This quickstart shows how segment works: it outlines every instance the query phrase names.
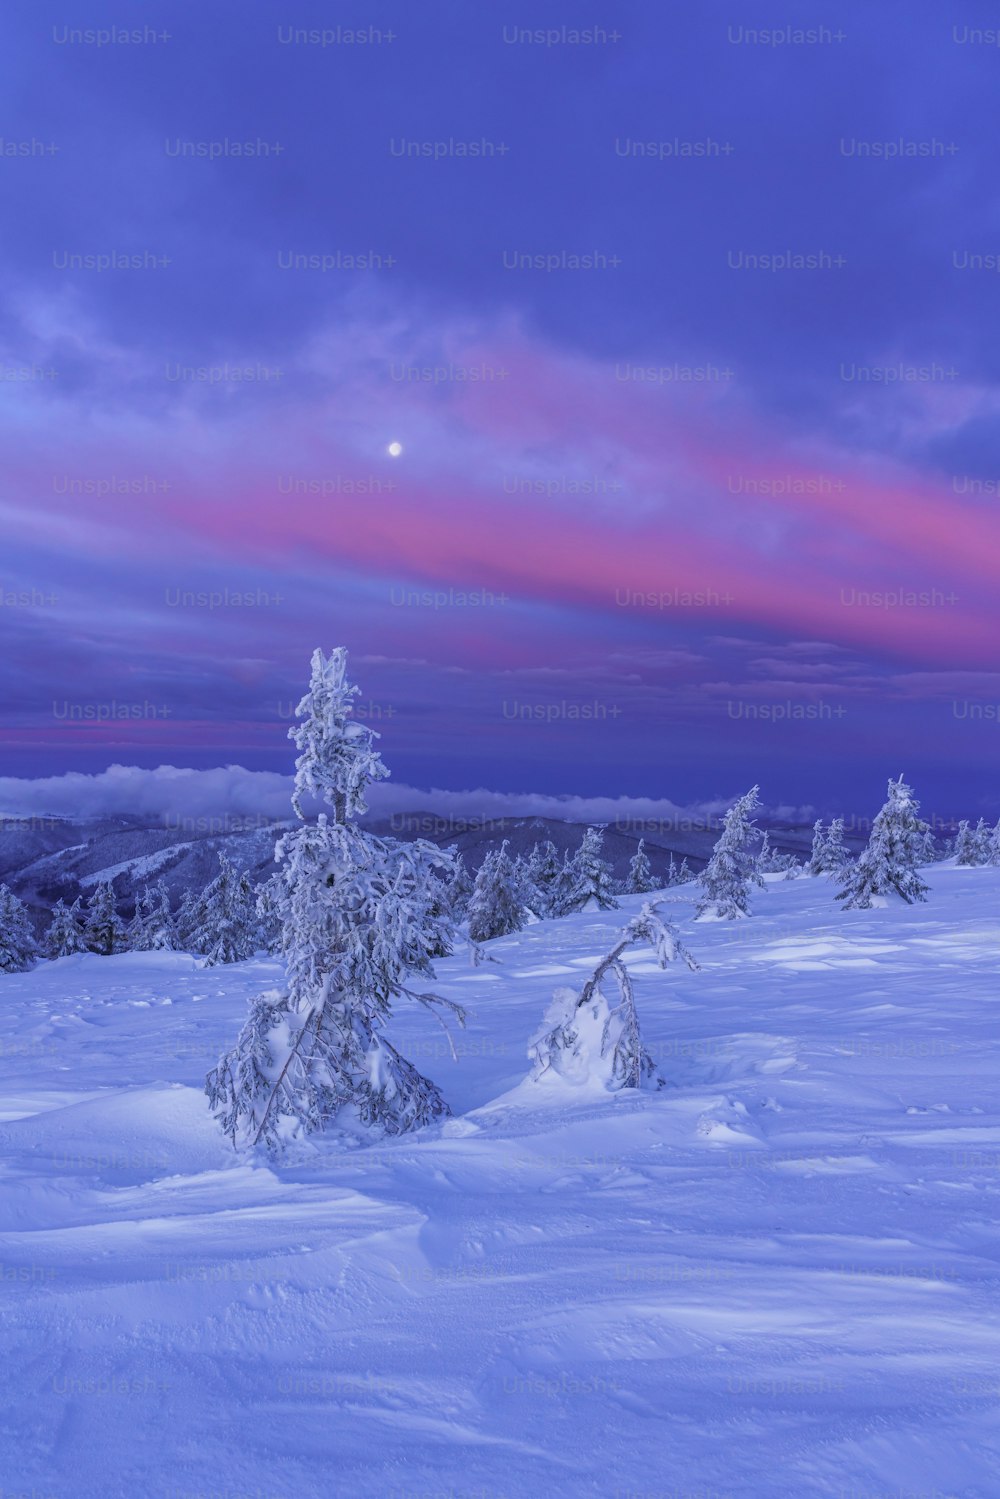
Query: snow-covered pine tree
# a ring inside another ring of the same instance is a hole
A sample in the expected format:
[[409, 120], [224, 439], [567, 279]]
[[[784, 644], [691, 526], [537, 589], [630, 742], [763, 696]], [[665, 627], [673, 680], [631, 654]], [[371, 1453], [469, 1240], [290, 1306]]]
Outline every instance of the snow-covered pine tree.
[[564, 866], [552, 841], [546, 839], [541, 845], [536, 844], [529, 865], [531, 883], [539, 897], [541, 908], [535, 913], [541, 916], [549, 916], [557, 914], [560, 901], [560, 894], [563, 878]]
[[146, 885], [137, 900], [135, 914], [128, 930], [128, 940], [132, 951], [154, 951], [173, 950], [178, 946], [167, 884], [160, 878], [153, 887]]
[[730, 920], [750, 915], [749, 896], [751, 887], [764, 885], [752, 846], [760, 836], [752, 815], [759, 806], [759, 788], [755, 786], [730, 808], [725, 817], [722, 831], [709, 862], [698, 877], [703, 892], [696, 911], [696, 920]]
[[87, 904], [86, 913], [85, 942], [89, 951], [101, 955], [110, 955], [127, 951], [128, 944], [125, 926], [117, 912], [113, 888], [109, 882], [101, 882], [94, 889]]
[[275, 953], [279, 950], [281, 933], [280, 900], [282, 885], [280, 872], [276, 872], [259, 884], [256, 892], [255, 905], [257, 943], [261, 949], [269, 953]]
[[188, 889], [183, 893], [174, 918], [174, 925], [178, 950], [192, 952], [192, 937], [196, 926], [199, 897], [194, 891]]
[[986, 823], [984, 818], [980, 817], [972, 835], [975, 848], [977, 865], [981, 866], [986, 865], [990, 862], [991, 848], [991, 829]]
[[425, 922], [426, 931], [433, 934], [429, 957], [433, 959], [450, 956], [454, 950], [456, 921], [453, 910], [453, 888], [455, 876], [454, 855], [451, 849], [446, 849], [443, 854], [448, 863], [443, 869], [430, 869], [424, 892], [426, 905]]
[[507, 851], [510, 844], [505, 839], [500, 849], [488, 852], [477, 873], [468, 911], [469, 939], [476, 944], [521, 930], [524, 926], [525, 894], [520, 876]]
[[541, 917], [543, 902], [541, 894], [534, 885], [531, 875], [531, 859], [520, 854], [512, 860], [517, 886], [526, 916]]
[[219, 851], [219, 872], [205, 889], [194, 907], [192, 925], [188, 938], [191, 951], [204, 957], [206, 967], [247, 961], [257, 949], [257, 920], [254, 895], [247, 872], [238, 873], [223, 851]]
[[806, 874], [813, 876], [825, 875], [839, 877], [850, 860], [850, 856], [844, 842], [845, 828], [844, 819], [839, 817], [832, 820], [828, 829], [824, 833], [821, 819], [814, 826], [814, 833], [811, 853], [806, 868]]
[[954, 855], [957, 866], [976, 866], [979, 862], [979, 858], [975, 835], [967, 820], [961, 820], [958, 825], [954, 848]]
[[[327, 1128], [341, 1116], [397, 1134], [420, 1126], [450, 1112], [437, 1087], [414, 1068], [382, 1035], [395, 999], [403, 995], [430, 1008], [441, 1005], [463, 1023], [465, 1014], [451, 1001], [410, 987], [412, 976], [433, 977], [430, 954], [439, 943], [445, 919], [431, 915], [430, 877], [454, 878], [452, 862], [444, 852], [422, 839], [408, 844], [366, 833], [355, 821], [367, 812], [366, 788], [388, 774], [374, 746], [376, 732], [353, 717], [353, 699], [360, 690], [346, 678], [346, 650], [337, 647], [327, 658], [319, 649], [313, 655], [310, 688], [296, 709], [300, 723], [289, 731], [299, 750], [292, 805], [300, 823], [279, 839], [281, 943], [287, 974], [285, 989], [258, 996], [234, 1048], [223, 1056], [205, 1081], [210, 1104], [226, 1134], [239, 1146], [265, 1145], [274, 1153], [292, 1138]], [[324, 800], [332, 811], [307, 820], [306, 797]]]
[[942, 857], [937, 840], [929, 826], [921, 837], [919, 861], [922, 865], [929, 865], [935, 863]]
[[88, 951], [85, 936], [85, 923], [79, 897], [68, 907], [63, 899], [59, 899], [53, 909], [51, 921], [44, 938], [44, 950], [47, 957], [53, 959]]
[[149, 921], [145, 939], [151, 943], [151, 950], [177, 950], [178, 946], [177, 936], [169, 892], [166, 882], [160, 878], [153, 887]]
[[143, 930], [151, 899], [151, 895], [148, 884], [135, 895], [133, 915], [126, 927], [126, 940], [129, 951], [139, 951], [146, 950], [143, 946]]
[[797, 864], [794, 856], [782, 853], [771, 846], [769, 832], [765, 829], [756, 861], [759, 874], [774, 873], [784, 873]]
[[23, 902], [4, 884], [0, 884], [0, 972], [24, 972], [29, 970], [39, 955], [38, 948], [30, 916]]
[[826, 837], [822, 856], [824, 873], [839, 877], [850, 862], [850, 855], [845, 843], [845, 824], [842, 816], [833, 819]]
[[678, 883], [678, 872], [676, 862], [673, 854], [671, 851], [666, 878], [666, 888], [669, 888]]
[[452, 861], [453, 872], [447, 886], [451, 920], [456, 926], [466, 918], [474, 886], [474, 882], [463, 857], [456, 845], [450, 845], [445, 852]]
[[683, 857], [679, 870], [677, 872], [676, 882], [678, 885], [687, 883], [692, 881], [695, 877], [688, 864], [687, 858]]
[[823, 820], [821, 818], [816, 820], [813, 826], [813, 837], [810, 855], [805, 867], [805, 873], [809, 876], [818, 876], [825, 872], [824, 857], [827, 842], [824, 830]]
[[541, 863], [541, 845], [536, 841], [533, 845], [530, 852], [523, 861], [527, 878], [534, 884], [536, 875]]
[[1000, 865], [1000, 820], [998, 820], [990, 835], [990, 842], [989, 863], [994, 866]]
[[531, 913], [538, 917], [546, 915], [547, 900], [536, 880], [541, 864], [541, 848], [537, 841], [527, 856], [519, 855], [514, 864], [519, 873], [525, 901]]
[[617, 909], [618, 903], [615, 897], [610, 866], [602, 859], [604, 831], [601, 827], [588, 827], [569, 868], [568, 886], [561, 900], [560, 914], [569, 914], [573, 912]]
[[929, 889], [917, 872], [927, 824], [918, 817], [919, 807], [911, 789], [900, 776], [897, 781], [889, 780], [887, 800], [874, 821], [868, 844], [856, 863], [845, 869], [841, 878], [841, 888], [836, 898], [844, 902], [844, 909], [869, 909], [875, 902], [884, 903], [882, 897], [894, 892], [908, 903], [925, 900]]
[[559, 874], [552, 891], [551, 914], [556, 917], [562, 916], [565, 912], [565, 907], [574, 883], [574, 857], [567, 848], [563, 853]]
[[633, 894], [646, 894], [658, 888], [652, 876], [650, 863], [644, 849], [644, 840], [640, 839], [636, 852], [630, 862], [628, 877], [626, 883], [626, 893]]
[[[660, 914], [661, 902], [645, 902], [640, 913], [624, 927], [614, 948], [597, 965], [580, 992], [566, 987], [556, 990], [543, 1027], [529, 1047], [535, 1081], [553, 1073], [576, 1085], [597, 1080], [610, 1090], [665, 1085], [641, 1036], [631, 976], [621, 957], [627, 948], [641, 942], [651, 945], [661, 968], [678, 959], [697, 972], [698, 965], [680, 941], [674, 926]], [[603, 980], [613, 974], [618, 986], [618, 1003], [612, 1006], [602, 989]]]
[[770, 872], [771, 862], [774, 856], [774, 852], [771, 848], [770, 843], [769, 832], [764, 830], [759, 848], [756, 855], [756, 868], [759, 874]]

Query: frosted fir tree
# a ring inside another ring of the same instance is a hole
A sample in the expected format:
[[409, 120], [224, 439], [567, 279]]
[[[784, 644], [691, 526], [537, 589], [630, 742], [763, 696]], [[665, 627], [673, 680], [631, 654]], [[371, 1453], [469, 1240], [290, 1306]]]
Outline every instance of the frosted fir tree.
[[151, 951], [176, 950], [178, 943], [168, 887], [163, 879], [159, 879], [150, 891], [147, 906], [147, 917], [143, 938]]
[[[660, 913], [661, 902], [645, 902], [640, 913], [624, 927], [614, 948], [597, 965], [580, 992], [566, 987], [556, 990], [543, 1027], [529, 1047], [535, 1081], [554, 1076], [576, 1085], [598, 1082], [610, 1091], [646, 1087], [659, 1088], [665, 1085], [641, 1036], [631, 975], [622, 958], [627, 948], [644, 942], [651, 947], [662, 969], [679, 959], [696, 972], [699, 966], [680, 941], [676, 929]], [[611, 975], [617, 983], [617, 1004], [608, 999], [601, 985]]]
[[257, 941], [260, 948], [269, 953], [277, 953], [280, 947], [281, 927], [280, 907], [282, 886], [280, 872], [276, 872], [258, 886], [256, 894], [255, 906]]
[[128, 928], [128, 942], [132, 951], [157, 951], [174, 950], [178, 944], [166, 881], [161, 879], [152, 887], [146, 885], [137, 900], [135, 914]]
[[652, 876], [651, 866], [644, 847], [644, 840], [640, 839], [635, 855], [631, 858], [626, 885], [626, 893], [633, 894], [643, 894], [648, 893], [658, 888]]
[[954, 845], [954, 857], [957, 865], [964, 866], [976, 866], [979, 862], [979, 856], [975, 836], [967, 819], [959, 822]]
[[874, 904], [885, 904], [884, 896], [894, 893], [909, 904], [927, 899], [928, 887], [917, 873], [927, 824], [919, 818], [919, 804], [900, 775], [897, 781], [889, 780], [887, 800], [874, 821], [868, 845], [856, 863], [844, 870], [836, 899], [844, 901], [844, 909], [869, 909]]
[[453, 953], [456, 923], [453, 904], [453, 890], [455, 871], [451, 850], [445, 850], [444, 856], [449, 862], [447, 867], [439, 871], [430, 869], [425, 889], [427, 930], [433, 933], [433, 941], [429, 953], [430, 958], [448, 957]]
[[843, 818], [835, 818], [830, 824], [829, 829], [824, 833], [821, 820], [815, 824], [812, 848], [806, 871], [807, 875], [839, 877], [850, 860], [850, 856], [844, 842], [845, 826]]
[[519, 855], [515, 861], [515, 869], [521, 885], [522, 895], [528, 913], [538, 919], [547, 914], [547, 900], [536, 882], [536, 878], [540, 862], [540, 849], [537, 841], [527, 856]]
[[679, 871], [678, 869], [675, 883], [679, 885], [691, 882], [695, 877], [688, 864], [687, 858], [683, 856]]
[[128, 944], [125, 926], [117, 912], [113, 888], [109, 882], [101, 882], [94, 889], [87, 904], [86, 911], [85, 939], [88, 951], [104, 956], [127, 952]]
[[839, 878], [850, 862], [851, 857], [845, 843], [845, 825], [843, 817], [836, 817], [831, 823], [825, 841], [823, 853], [823, 872]]
[[534, 886], [530, 873], [530, 858], [519, 854], [512, 860], [518, 890], [519, 890], [525, 918], [540, 916], [542, 904], [541, 894]]
[[451, 860], [453, 872], [447, 885], [449, 909], [453, 925], [457, 925], [466, 919], [474, 887], [474, 882], [463, 857], [456, 845], [451, 845], [445, 851]]
[[990, 862], [991, 848], [991, 831], [984, 818], [980, 817], [972, 835], [975, 848], [977, 865], [982, 866], [986, 865]]
[[[414, 990], [413, 979], [434, 977], [430, 955], [450, 927], [446, 918], [432, 913], [431, 877], [453, 878], [453, 862], [439, 848], [421, 840], [406, 844], [368, 834], [356, 822], [367, 810], [366, 789], [388, 774], [375, 748], [376, 732], [353, 717], [353, 699], [360, 690], [346, 680], [347, 651], [338, 647], [327, 658], [319, 649], [313, 655], [310, 687], [297, 708], [298, 725], [289, 731], [299, 750], [292, 803], [299, 823], [279, 839], [281, 948], [286, 967], [285, 987], [257, 997], [234, 1048], [223, 1056], [206, 1080], [206, 1092], [222, 1128], [237, 1147], [263, 1146], [276, 1153], [290, 1140], [338, 1125], [378, 1126], [390, 1135], [414, 1129], [450, 1113], [440, 1091], [391, 1045], [383, 1033], [395, 1000], [406, 996], [437, 1013], [440, 1006], [464, 1024], [462, 1008], [432, 993]], [[309, 821], [306, 799], [324, 801], [329, 809]]]
[[757, 852], [755, 862], [758, 873], [770, 872], [770, 864], [775, 854], [770, 845], [769, 831], [765, 830], [762, 836], [760, 846]]
[[1000, 819], [990, 834], [989, 857], [988, 861], [990, 865], [995, 866], [1000, 865]]
[[130, 951], [140, 951], [145, 950], [142, 945], [143, 923], [148, 910], [147, 903], [150, 897], [149, 887], [145, 886], [135, 897], [133, 916], [126, 926], [126, 943]]
[[920, 843], [919, 861], [921, 865], [929, 865], [937, 862], [941, 859], [942, 855], [938, 842], [930, 827], [928, 827], [922, 836]]
[[666, 888], [670, 888], [678, 883], [678, 872], [676, 862], [673, 853], [671, 853], [666, 878]]
[[189, 889], [183, 892], [174, 917], [175, 929], [179, 950], [191, 952], [191, 935], [194, 929], [197, 898], [194, 892]]
[[541, 844], [536, 844], [529, 862], [528, 869], [531, 885], [538, 896], [540, 909], [535, 913], [541, 916], [556, 915], [560, 902], [560, 894], [564, 873], [564, 864], [551, 840], [546, 840]]
[[703, 892], [696, 911], [696, 920], [731, 920], [750, 915], [750, 889], [764, 885], [753, 847], [760, 835], [752, 815], [760, 805], [759, 787], [755, 786], [729, 809], [725, 816], [722, 831], [709, 862], [698, 878]]
[[555, 917], [559, 917], [565, 913], [565, 906], [573, 887], [574, 877], [574, 864], [573, 859], [568, 850], [564, 850], [558, 876], [552, 888], [552, 896], [550, 914]]
[[784, 873], [793, 865], [797, 863], [792, 856], [780, 852], [771, 847], [769, 833], [765, 829], [756, 859], [757, 869], [760, 874], [773, 873]]
[[44, 952], [52, 960], [88, 951], [85, 933], [85, 922], [79, 897], [68, 907], [63, 899], [59, 899], [53, 909], [51, 921], [44, 938]]
[[810, 856], [805, 867], [805, 873], [809, 876], [817, 877], [825, 872], [824, 863], [824, 857], [826, 846], [826, 837], [822, 819], [817, 819], [813, 826], [813, 836]]
[[615, 897], [611, 867], [602, 859], [604, 831], [601, 827], [589, 827], [585, 832], [580, 845], [568, 869], [568, 883], [560, 903], [560, 914], [569, 914], [573, 912], [618, 909], [618, 902]]
[[525, 893], [521, 878], [507, 851], [510, 844], [505, 839], [500, 849], [488, 852], [477, 874], [468, 912], [469, 939], [476, 944], [521, 930], [525, 923]]
[[191, 929], [188, 938], [191, 951], [204, 957], [206, 967], [247, 961], [257, 950], [258, 935], [255, 897], [247, 872], [239, 873], [224, 853], [219, 851], [219, 872], [205, 889], [193, 908]]
[[4, 884], [0, 884], [0, 972], [14, 973], [28, 971], [39, 956], [38, 948], [30, 916], [23, 902]]

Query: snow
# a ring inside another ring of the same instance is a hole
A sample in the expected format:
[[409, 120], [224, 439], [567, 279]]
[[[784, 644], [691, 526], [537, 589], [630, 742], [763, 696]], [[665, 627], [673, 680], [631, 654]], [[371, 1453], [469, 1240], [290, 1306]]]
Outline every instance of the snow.
[[[78, 873], [75, 878], [77, 883], [83, 890], [103, 883], [110, 883], [123, 874], [128, 875], [131, 886], [140, 885], [176, 862], [179, 855], [194, 846], [189, 842], [179, 842], [141, 857], [129, 859], [90, 873]], [[73, 850], [66, 849], [51, 858], [58, 860]], [[32, 867], [37, 870], [42, 861], [37, 861]]]
[[927, 904], [842, 911], [826, 878], [768, 882], [743, 922], [693, 923], [695, 886], [668, 891], [667, 909], [702, 969], [658, 968], [639, 950], [628, 955], [645, 1042], [670, 1085], [658, 1094], [528, 1082], [527, 1049], [559, 984], [581, 979], [643, 902], [541, 922], [489, 944], [490, 972], [470, 971], [465, 953], [437, 964], [439, 991], [470, 1008], [457, 1062], [428, 1014], [401, 1007], [391, 1038], [445, 1093], [457, 1116], [415, 1134], [371, 1145], [349, 1136], [299, 1147], [278, 1166], [236, 1159], [208, 1114], [202, 1077], [234, 1038], [252, 996], [281, 983], [271, 960], [207, 969], [182, 953], [79, 955], [0, 977], [0, 1493], [44, 1499], [279, 1499], [582, 1496], [887, 1499], [997, 1499], [1000, 1458], [997, 1285], [1000, 1280], [997, 921], [1000, 870], [933, 867]]

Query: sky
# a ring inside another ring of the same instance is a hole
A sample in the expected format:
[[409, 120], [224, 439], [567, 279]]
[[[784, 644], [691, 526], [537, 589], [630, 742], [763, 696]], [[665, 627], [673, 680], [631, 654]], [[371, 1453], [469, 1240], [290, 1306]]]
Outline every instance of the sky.
[[1000, 813], [1000, 670], [996, 658], [1000, 556], [1000, 213], [996, 204], [995, 127], [1000, 48], [988, 5], [777, 5], [392, 0], [117, 0], [72, 6], [8, 0], [0, 75], [0, 474], [0, 776], [101, 775], [110, 765], [289, 772], [288, 725], [316, 646], [344, 645], [394, 779], [417, 788], [708, 804], [759, 783], [766, 804], [870, 812], [900, 771], [938, 814]]

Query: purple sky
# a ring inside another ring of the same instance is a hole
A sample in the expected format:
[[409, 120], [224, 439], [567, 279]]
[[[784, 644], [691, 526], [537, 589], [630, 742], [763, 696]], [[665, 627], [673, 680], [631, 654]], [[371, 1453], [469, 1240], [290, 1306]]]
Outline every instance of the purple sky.
[[[936, 812], [998, 813], [1000, 472], [997, 229], [990, 125], [1000, 51], [972, 38], [989, 9], [971, 6], [966, 24], [889, 0], [877, 13], [853, 1], [805, 22], [764, 6], [741, 22], [713, 3], [687, 15], [641, 4], [532, 5], [520, 18], [493, 4], [298, 5], [294, 18], [249, 0], [99, 5], [87, 20], [25, 0], [11, 8], [0, 165], [5, 224], [0, 401], [3, 441], [0, 774], [27, 777], [134, 764], [288, 771], [287, 726], [315, 645], [345, 644], [394, 777], [413, 786], [709, 800], [760, 782], [766, 802], [867, 810], [901, 769]], [[381, 28], [365, 43], [289, 41], [290, 26]], [[749, 42], [747, 27], [815, 25], [816, 41]], [[74, 40], [70, 26], [150, 28], [141, 42]], [[184, 155], [234, 140], [268, 143], [268, 156]], [[551, 45], [511, 37], [523, 25], [558, 29]], [[98, 269], [86, 257], [136, 257], [132, 265]], [[814, 257], [778, 270], [751, 257]], [[571, 28], [592, 25], [605, 39], [574, 43]], [[456, 141], [490, 149], [456, 157]]]

